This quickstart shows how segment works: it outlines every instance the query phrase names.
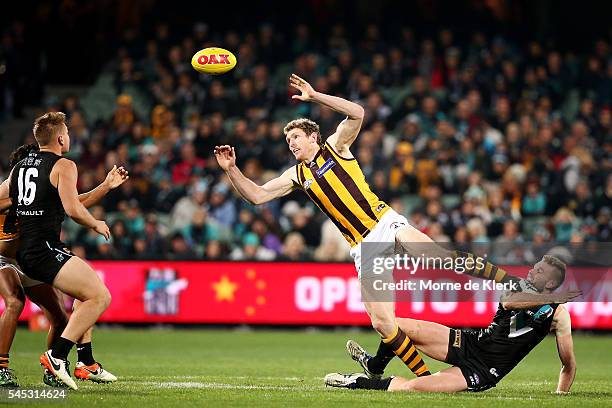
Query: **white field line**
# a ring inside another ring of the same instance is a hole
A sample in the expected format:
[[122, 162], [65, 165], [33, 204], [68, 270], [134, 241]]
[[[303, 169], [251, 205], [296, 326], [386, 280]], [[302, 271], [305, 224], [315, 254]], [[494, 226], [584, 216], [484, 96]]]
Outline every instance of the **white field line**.
[[199, 382], [140, 382], [144, 385], [150, 387], [155, 387], [164, 389], [173, 388], [184, 388], [207, 389], [227, 389], [270, 390], [295, 390], [296, 387], [289, 386], [271, 386], [249, 385], [242, 385], [218, 383], [213, 382], [209, 383]]
[[292, 381], [300, 382], [307, 380], [318, 380], [323, 381], [323, 377], [288, 377], [266, 376], [235, 376], [213, 375], [200, 375], [196, 376], [192, 375], [181, 376], [183, 375], [165, 376], [152, 376], [122, 376], [123, 379], [132, 379], [136, 380], [151, 379], [160, 379], [183, 380], [197, 379], [201, 380], [210, 379], [242, 380], [269, 380]]
[[[236, 376], [214, 375], [175, 375], [173, 376], [122, 376], [123, 379], [132, 379], [136, 380], [151, 379], [189, 380], [200, 379], [198, 380], [214, 379], [237, 380], [248, 380], [252, 381], [263, 380], [269, 380], [292, 381], [300, 382], [308, 380], [318, 380], [323, 381], [324, 377], [292, 377], [270, 376]], [[512, 386], [545, 386], [555, 384], [551, 381], [542, 380], [544, 381], [516, 382], [512, 382]]]
[[[140, 384], [149, 387], [154, 387], [160, 389], [171, 389], [175, 388], [188, 389], [224, 389], [247, 390], [261, 390], [284, 391], [307, 390], [321, 390], [320, 386], [307, 386], [303, 387], [295, 386], [252, 385], [240, 384], [231, 384], [215, 382], [188, 382], [182, 381], [172, 382], [150, 381], [141, 381]], [[480, 399], [518, 401], [535, 400], [544, 398], [535, 398], [530, 396], [520, 397], [513, 396], [493, 395], [485, 393], [481, 394], [467, 393], [456, 394], [456, 395], [473, 399]], [[294, 378], [292, 377], [224, 377], [227, 378], [269, 378], [273, 379]], [[419, 395], [426, 399], [429, 397], [436, 397], [438, 395], [428, 394]], [[337, 390], [329, 387], [324, 388], [337, 392]], [[174, 376], [185, 378], [186, 376]]]

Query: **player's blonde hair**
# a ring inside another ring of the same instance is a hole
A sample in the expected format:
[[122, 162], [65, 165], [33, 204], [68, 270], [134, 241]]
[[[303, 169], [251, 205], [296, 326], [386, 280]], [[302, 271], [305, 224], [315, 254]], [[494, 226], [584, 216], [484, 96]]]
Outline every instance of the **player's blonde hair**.
[[551, 255], [543, 255], [543, 261], [557, 269], [559, 273], [557, 278], [558, 282], [553, 290], [558, 288], [564, 282], [567, 268], [566, 264], [559, 258], [555, 256]]
[[49, 112], [35, 119], [33, 129], [33, 133], [36, 140], [40, 146], [44, 146], [50, 143], [52, 139], [62, 127], [65, 124], [66, 116], [63, 112]]
[[303, 130], [306, 134], [308, 136], [313, 133], [317, 133], [317, 142], [320, 146], [322, 143], [322, 139], [319, 126], [316, 122], [306, 118], [300, 118], [291, 121], [285, 126], [283, 131], [286, 136], [291, 130], [297, 128]]

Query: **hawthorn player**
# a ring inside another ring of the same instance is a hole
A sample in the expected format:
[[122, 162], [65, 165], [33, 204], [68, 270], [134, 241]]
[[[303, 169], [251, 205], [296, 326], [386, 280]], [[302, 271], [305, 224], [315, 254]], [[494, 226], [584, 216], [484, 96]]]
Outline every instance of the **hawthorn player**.
[[[357, 271], [361, 275], [361, 242], [400, 244], [405, 250], [414, 249], [413, 244], [434, 243], [427, 235], [410, 225], [405, 217], [397, 213], [371, 191], [357, 161], [349, 150], [358, 135], [364, 116], [364, 109], [359, 105], [342, 98], [317, 92], [308, 82], [293, 73], [290, 78], [290, 85], [301, 93], [291, 97], [304, 102], [314, 102], [347, 116], [337, 127], [336, 132], [323, 141], [317, 124], [311, 120], [302, 118], [291, 121], [285, 126], [284, 131], [289, 148], [299, 163], [286, 170], [278, 177], [260, 186], [245, 176], [236, 165], [235, 149], [228, 145], [216, 146], [214, 152], [220, 166], [226, 173], [237, 191], [251, 204], [261, 204], [286, 195], [295, 189], [301, 189], [333, 222], [351, 246], [350, 253], [354, 260]], [[396, 322], [394, 302], [364, 301], [374, 329], [382, 336], [377, 353], [383, 360], [391, 360], [396, 354], [416, 376], [430, 375], [429, 370], [416, 349], [412, 341]], [[465, 273], [500, 282], [515, 279], [487, 261], [481, 269], [473, 268]], [[451, 252], [435, 245], [430, 249], [443, 256], [472, 256], [471, 254]], [[373, 366], [371, 372], [382, 372], [381, 367]]]

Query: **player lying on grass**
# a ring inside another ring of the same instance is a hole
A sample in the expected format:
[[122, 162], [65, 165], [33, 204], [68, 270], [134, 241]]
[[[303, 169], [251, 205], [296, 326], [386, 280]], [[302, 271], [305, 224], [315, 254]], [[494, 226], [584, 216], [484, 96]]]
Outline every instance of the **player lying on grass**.
[[[581, 292], [552, 293], [564, 282], [566, 265], [556, 257], [547, 255], [530, 270], [526, 279], [520, 281], [521, 291], [505, 294], [489, 327], [481, 330], [455, 329], [431, 322], [412, 319], [397, 318], [399, 326], [412, 340], [417, 349], [431, 358], [453, 365], [430, 376], [408, 379], [401, 377], [382, 378], [382, 372], [391, 359], [376, 361], [379, 357], [370, 355], [354, 341], [349, 340], [347, 348], [352, 358], [363, 367], [364, 373], [346, 374], [332, 373], [325, 376], [325, 385], [353, 389], [368, 389], [394, 391], [433, 392], [481, 391], [494, 387], [506, 375], [535, 347], [545, 338], [550, 331], [555, 331], [558, 352], [562, 365], [556, 393], [568, 393], [575, 376], [576, 369], [569, 312], [560, 304], [570, 301], [579, 296]], [[379, 370], [372, 372], [373, 366]], [[405, 344], [399, 347], [409, 347]]]
[[[307, 81], [294, 74], [289, 79], [291, 86], [301, 93], [291, 97], [304, 102], [313, 102], [347, 116], [325, 141], [319, 131], [319, 125], [309, 119], [301, 118], [289, 122], [284, 129], [288, 146], [298, 163], [290, 167], [279, 176], [260, 186], [245, 176], [236, 165], [236, 154], [233, 146], [215, 146], [214, 152], [219, 165], [225, 172], [238, 193], [252, 204], [259, 205], [284, 196], [296, 189], [302, 190], [333, 222], [351, 246], [350, 254], [354, 260], [357, 273], [361, 279], [362, 243], [399, 243], [409, 253], [411, 243], [421, 247], [411, 251], [419, 254], [424, 242], [432, 250], [441, 250], [440, 258], [457, 255], [433, 244], [433, 239], [411, 225], [403, 215], [397, 213], [371, 190], [357, 161], [350, 151], [351, 146], [358, 136], [364, 116], [364, 109], [359, 105], [342, 98], [317, 92]], [[412, 344], [406, 333], [398, 327], [395, 317], [394, 302], [375, 299], [364, 299], [364, 304], [373, 326], [382, 338], [379, 346], [380, 350], [400, 357], [415, 375], [422, 376], [430, 374], [427, 366], [413, 347], [409, 348], [412, 354], [408, 355], [393, 347], [396, 339]], [[481, 270], [465, 271], [498, 282], [505, 282], [508, 278], [504, 271], [486, 261]], [[465, 257], [471, 254], [458, 254]]]
[[[29, 277], [22, 272], [15, 259], [19, 243], [19, 231], [13, 215], [2, 212], [12, 207], [12, 200], [8, 197], [8, 180], [0, 185], [0, 294], [5, 302], [5, 310], [0, 318], [0, 386], [14, 387], [18, 385], [15, 375], [9, 368], [9, 352], [15, 333], [17, 320], [24, 307], [23, 293], [43, 310], [50, 323], [50, 327], [47, 339], [47, 348], [51, 347], [63, 331], [68, 321], [68, 316], [65, 310], [61, 293], [49, 285]], [[75, 378], [97, 382], [116, 382], [116, 377], [107, 371], [94, 359], [91, 345], [93, 328], [90, 328], [77, 343], [78, 360], [74, 370]], [[111, 190], [119, 186], [129, 178], [127, 169], [114, 167], [100, 185], [91, 191], [79, 195], [79, 200], [87, 207], [94, 205]], [[22, 145], [11, 154], [9, 164], [11, 168], [26, 157], [32, 151], [38, 151], [38, 145]], [[42, 381], [48, 385], [57, 387], [64, 386], [45, 368]], [[80, 301], [74, 300], [77, 308]]]

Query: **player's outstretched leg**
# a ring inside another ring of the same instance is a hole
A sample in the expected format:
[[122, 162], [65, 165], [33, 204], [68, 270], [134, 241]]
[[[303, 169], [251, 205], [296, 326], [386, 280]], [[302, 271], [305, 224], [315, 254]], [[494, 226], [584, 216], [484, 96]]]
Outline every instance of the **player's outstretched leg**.
[[[470, 268], [466, 268], [463, 273], [472, 276], [487, 280], [493, 280], [498, 283], [518, 282], [521, 278], [508, 274], [505, 270], [486, 260], [480, 264], [473, 262], [466, 264], [471, 266]], [[458, 251], [454, 251], [453, 254], [455, 258], [476, 259], [475, 255], [469, 252]]]
[[409, 380], [401, 377], [393, 377], [377, 379], [369, 378], [363, 373], [349, 374], [331, 373], [326, 375], [324, 381], [327, 386], [351, 389], [383, 390], [388, 391], [421, 392], [457, 392], [466, 390], [468, 388], [466, 380], [458, 367], [450, 367], [433, 375], [425, 376]]
[[429, 257], [445, 259], [446, 258], [463, 258], [462, 265], [466, 266], [463, 273], [472, 276], [487, 280], [493, 280], [498, 283], [518, 282], [520, 278], [509, 274], [504, 270], [486, 260], [482, 263], [470, 262], [465, 262], [465, 259], [474, 259], [478, 258], [472, 253], [458, 250], [449, 250], [435, 242], [427, 235], [418, 229], [411, 226], [406, 226], [398, 230], [396, 234], [396, 241], [401, 247], [404, 252], [410, 254], [423, 254]]

